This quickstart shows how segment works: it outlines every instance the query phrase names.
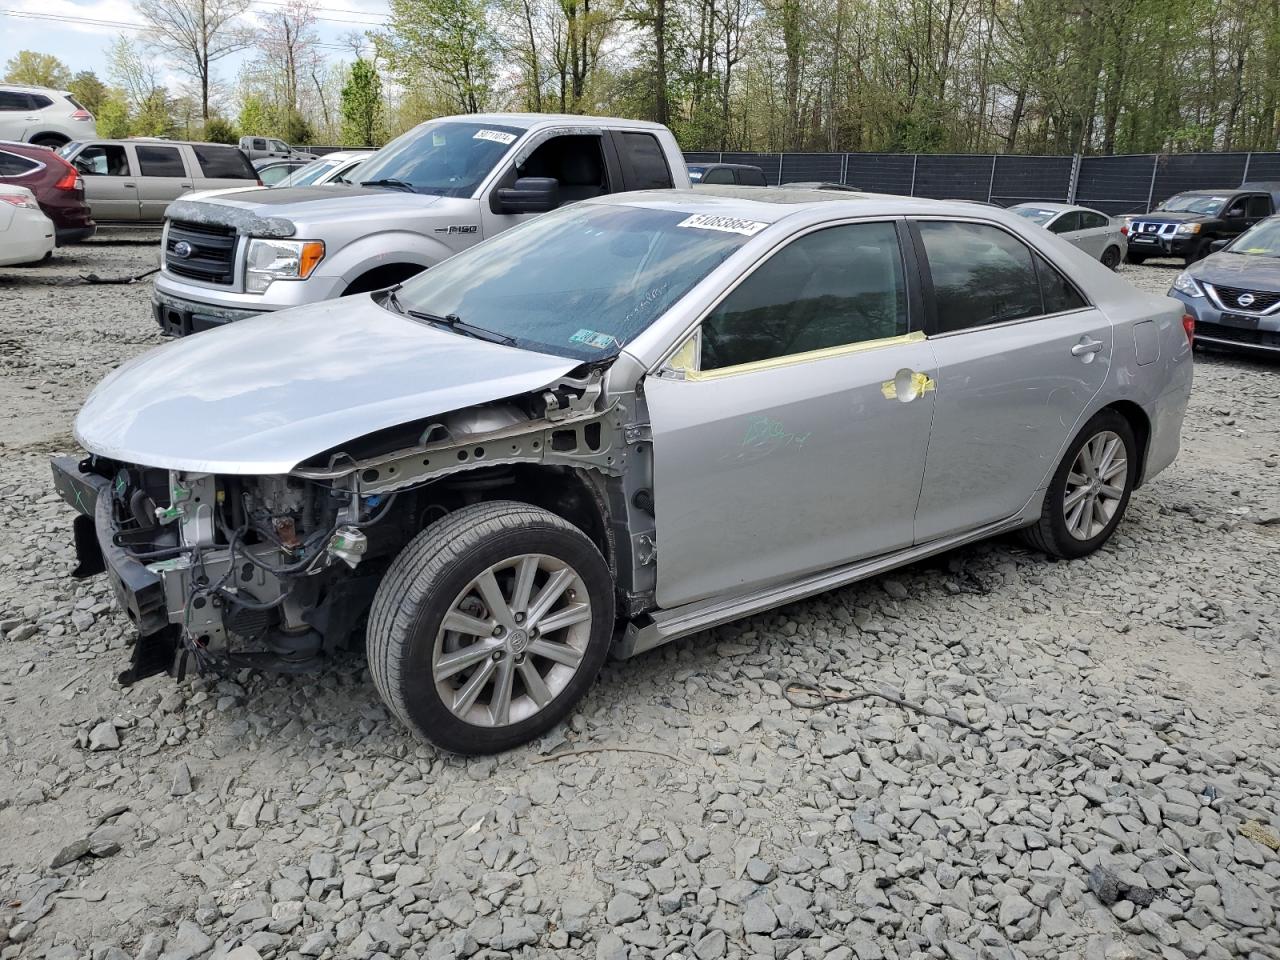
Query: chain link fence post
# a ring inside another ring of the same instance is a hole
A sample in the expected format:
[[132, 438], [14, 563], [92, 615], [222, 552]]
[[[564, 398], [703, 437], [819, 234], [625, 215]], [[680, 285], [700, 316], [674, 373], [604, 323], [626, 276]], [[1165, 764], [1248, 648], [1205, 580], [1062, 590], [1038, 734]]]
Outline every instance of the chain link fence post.
[[1152, 155], [1152, 168], [1150, 180], [1149, 192], [1145, 212], [1149, 213], [1153, 207], [1154, 187], [1155, 181], [1157, 176], [1159, 155]]
[[1078, 184], [1082, 160], [1082, 155], [1076, 152], [1073, 157], [1068, 193], [1068, 204], [1075, 204], [1077, 195]]
[[992, 200], [998, 155], [992, 154], [991, 169], [988, 188], [987, 203], [990, 204]]
[[1252, 152], [1247, 152], [1245, 163], [1241, 181], [1241, 185], [1248, 181], [1249, 169], [1252, 157]]
[[909, 196], [915, 196], [916, 173], [919, 154], [913, 154], [911, 181], [909, 192]]

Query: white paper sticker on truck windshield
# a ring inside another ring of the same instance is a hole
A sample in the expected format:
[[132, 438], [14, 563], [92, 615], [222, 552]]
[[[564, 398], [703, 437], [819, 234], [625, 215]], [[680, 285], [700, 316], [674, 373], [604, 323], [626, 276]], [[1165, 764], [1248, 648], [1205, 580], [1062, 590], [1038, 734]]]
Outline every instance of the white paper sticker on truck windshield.
[[508, 145], [515, 141], [517, 135], [501, 131], [486, 129], [482, 129], [473, 134], [473, 139], [487, 140], [505, 145]]
[[678, 227], [709, 230], [740, 234], [746, 236], [753, 236], [768, 226], [768, 222], [763, 222], [719, 215], [701, 214], [695, 214], [678, 223]]

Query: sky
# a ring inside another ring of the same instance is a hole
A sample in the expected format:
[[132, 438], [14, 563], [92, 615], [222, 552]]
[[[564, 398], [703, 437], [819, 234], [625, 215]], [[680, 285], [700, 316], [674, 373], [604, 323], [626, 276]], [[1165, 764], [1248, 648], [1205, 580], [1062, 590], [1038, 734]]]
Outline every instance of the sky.
[[[137, 38], [142, 32], [129, 26], [142, 23], [129, 0], [0, 0], [0, 66], [23, 48], [57, 56], [75, 72], [90, 69], [106, 80], [106, 48], [119, 34]], [[344, 35], [376, 29], [385, 23], [388, 6], [386, 0], [315, 0], [316, 26], [324, 55], [335, 59], [351, 59], [350, 46], [341, 42]], [[241, 64], [251, 53], [239, 53], [221, 60], [214, 66], [219, 79], [229, 86], [234, 83]], [[250, 0], [249, 18], [283, 8], [284, 0]], [[165, 84], [176, 89], [182, 79], [170, 70], [163, 73]]]

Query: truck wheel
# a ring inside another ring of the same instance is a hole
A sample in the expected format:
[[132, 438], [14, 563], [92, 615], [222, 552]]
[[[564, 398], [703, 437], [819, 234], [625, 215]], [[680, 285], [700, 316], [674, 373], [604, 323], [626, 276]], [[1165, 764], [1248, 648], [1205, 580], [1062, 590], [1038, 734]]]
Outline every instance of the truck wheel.
[[1132, 252], [1128, 252], [1125, 258], [1125, 262], [1134, 265], [1141, 265], [1145, 263], [1146, 257], [1141, 254], [1137, 254]]
[[1069, 446], [1050, 482], [1039, 522], [1022, 531], [1023, 540], [1035, 548], [1060, 559], [1075, 559], [1094, 552], [1108, 540], [1124, 515], [1136, 478], [1136, 441], [1128, 421], [1114, 409], [1099, 411], [1084, 427]]
[[358, 277], [343, 291], [342, 296], [348, 296], [370, 292], [382, 289], [404, 281], [421, 272], [424, 268], [415, 264], [391, 264], [375, 268]]
[[1104, 251], [1100, 259], [1102, 264], [1109, 269], [1115, 271], [1119, 265], [1121, 258], [1119, 248], [1114, 246], [1109, 246]]
[[580, 529], [546, 510], [518, 502], [502, 501], [466, 506], [428, 526], [403, 549], [386, 573], [372, 604], [367, 635], [369, 669], [379, 693], [398, 718], [418, 734], [448, 750], [466, 755], [508, 750], [539, 735], [561, 720], [584, 695], [606, 659], [614, 627], [614, 583], [602, 553]]
[[1196, 242], [1184, 258], [1184, 265], [1189, 266], [1204, 258], [1207, 254], [1210, 240], [1203, 239]]

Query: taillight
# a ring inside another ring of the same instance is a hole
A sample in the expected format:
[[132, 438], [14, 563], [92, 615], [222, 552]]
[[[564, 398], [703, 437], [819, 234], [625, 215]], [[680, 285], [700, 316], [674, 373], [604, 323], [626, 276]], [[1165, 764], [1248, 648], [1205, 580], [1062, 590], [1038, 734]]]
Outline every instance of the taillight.
[[93, 120], [92, 114], [88, 111], [84, 109], [77, 109], [71, 116], [71, 120], [88, 121]]
[[1127, 237], [1129, 230], [1128, 224], [1121, 225], [1120, 231], [1122, 235]]
[[1182, 321], [1183, 328], [1189, 344], [1194, 346], [1195, 332], [1195, 318], [1189, 314], [1184, 314]]
[[79, 183], [79, 178], [75, 168], [68, 166], [64, 173], [54, 185], [55, 189], [64, 190], [75, 190]]

